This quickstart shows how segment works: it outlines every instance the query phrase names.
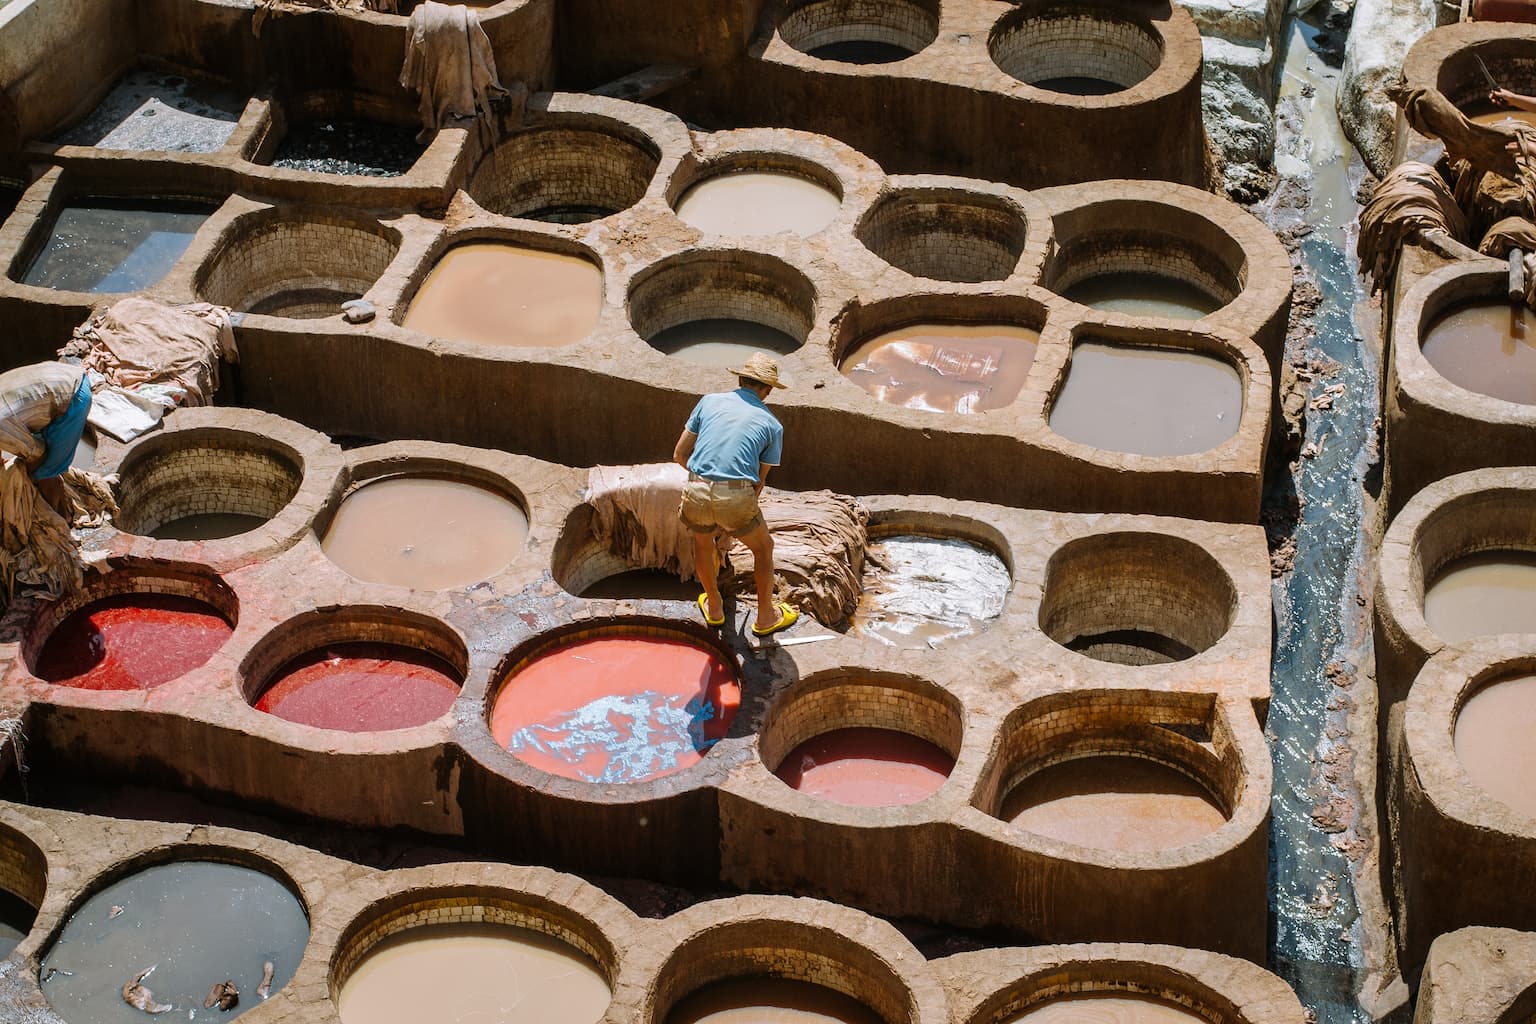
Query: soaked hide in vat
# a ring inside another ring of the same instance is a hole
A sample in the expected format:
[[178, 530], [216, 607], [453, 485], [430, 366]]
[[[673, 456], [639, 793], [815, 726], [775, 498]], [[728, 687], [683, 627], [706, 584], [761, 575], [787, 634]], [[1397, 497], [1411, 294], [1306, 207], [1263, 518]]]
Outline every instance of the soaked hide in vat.
[[371, 11], [380, 13], [399, 14], [400, 0], [258, 0], [252, 19], [252, 33], [259, 38], [264, 24], [268, 18], [299, 10]]
[[1418, 133], [1443, 141], [1448, 156], [1452, 161], [1465, 160], [1478, 170], [1513, 179], [1518, 173], [1516, 157], [1508, 148], [1519, 141], [1519, 133], [1515, 128], [1502, 125], [1483, 125], [1470, 120], [1438, 90], [1426, 89], [1390, 89], [1388, 95], [1402, 107], [1408, 124]]
[[[787, 492], [765, 489], [759, 504], [773, 540], [779, 595], [830, 627], [844, 624], [858, 605], [867, 537], [868, 512], [855, 499], [827, 491]], [[592, 510], [593, 537], [631, 567], [665, 570], [683, 579], [697, 578], [691, 534], [677, 517], [687, 471], [671, 463], [623, 467], [596, 467], [590, 471], [586, 499]], [[734, 573], [721, 583], [727, 591], [753, 594], [752, 555], [737, 541], [730, 552]]]
[[1513, 179], [1477, 170], [1467, 161], [1458, 161], [1452, 168], [1456, 201], [1467, 217], [1469, 238], [1480, 238], [1498, 222], [1514, 217], [1531, 217], [1536, 196], [1529, 167], [1522, 162], [1522, 171]]
[[1435, 169], [1423, 163], [1405, 162], [1388, 173], [1374, 191], [1361, 213], [1357, 252], [1363, 268], [1372, 278], [1373, 290], [1380, 291], [1392, 280], [1404, 244], [1431, 230], [1443, 231], [1458, 241], [1467, 241], [1466, 220], [1451, 191]]
[[111, 386], [187, 406], [209, 405], [220, 383], [220, 361], [239, 362], [229, 309], [204, 303], [175, 307], [147, 298], [131, 296], [94, 315], [74, 332], [72, 340], [60, 351], [60, 356], [77, 356], [86, 368], [101, 376]]
[[472, 120], [489, 108], [490, 94], [507, 94], [498, 79], [493, 49], [476, 12], [461, 5], [447, 5], [427, 0], [412, 11], [400, 85], [420, 93], [419, 113], [423, 128], [417, 139], [424, 142], [450, 119]]
[[0, 591], [8, 602], [20, 584], [38, 588], [52, 599], [80, 585], [87, 564], [71, 534], [71, 527], [86, 528], [103, 525], [119, 512], [112, 493], [113, 478], [73, 468], [60, 477], [64, 492], [62, 514], [45, 500], [19, 460], [8, 458], [0, 461]]
[[1506, 258], [1512, 249], [1518, 249], [1525, 253], [1536, 253], [1536, 224], [1522, 217], [1509, 217], [1495, 223], [1483, 237], [1478, 247], [1479, 253], [1497, 258]]

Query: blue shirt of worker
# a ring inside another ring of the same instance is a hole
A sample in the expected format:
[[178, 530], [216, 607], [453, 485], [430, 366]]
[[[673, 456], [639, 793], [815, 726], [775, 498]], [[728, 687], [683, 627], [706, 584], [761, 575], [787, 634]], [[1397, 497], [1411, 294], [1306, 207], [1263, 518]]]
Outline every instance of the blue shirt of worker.
[[762, 465], [777, 466], [782, 459], [783, 427], [758, 396], [750, 389], [742, 387], [732, 391], [706, 395], [697, 403], [686, 424], [686, 429], [698, 436], [688, 463], [689, 472], [710, 481], [745, 480], [758, 482]]

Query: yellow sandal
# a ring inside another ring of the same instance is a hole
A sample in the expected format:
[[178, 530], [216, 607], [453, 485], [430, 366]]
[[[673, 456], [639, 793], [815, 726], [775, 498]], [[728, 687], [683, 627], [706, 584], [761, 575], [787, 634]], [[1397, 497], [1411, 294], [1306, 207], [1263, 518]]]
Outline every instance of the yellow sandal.
[[765, 630], [760, 629], [754, 624], [751, 631], [755, 636], [766, 637], [772, 634], [789, 628], [797, 622], [799, 617], [799, 612], [787, 603], [780, 603], [778, 607], [781, 611], [781, 617], [775, 624]]
[[710, 619], [707, 608], [708, 602], [707, 594], [701, 593], [698, 598], [698, 605], [707, 625], [711, 627], [719, 627], [724, 625], [726, 620], [724, 614], [718, 619]]

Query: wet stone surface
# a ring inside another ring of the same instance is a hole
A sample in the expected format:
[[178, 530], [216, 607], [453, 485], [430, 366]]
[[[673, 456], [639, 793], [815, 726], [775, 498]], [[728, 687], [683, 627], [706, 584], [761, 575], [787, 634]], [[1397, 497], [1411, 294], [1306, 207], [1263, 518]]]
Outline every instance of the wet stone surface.
[[52, 140], [61, 144], [119, 150], [209, 153], [219, 150], [232, 134], [246, 102], [245, 97], [208, 83], [192, 81], [182, 76], [150, 71], [138, 71], [128, 74], [86, 118]]
[[391, 125], [359, 119], [334, 118], [305, 124], [291, 125], [271, 163], [276, 167], [329, 174], [389, 177], [407, 174], [426, 147], [417, 142], [413, 127]]

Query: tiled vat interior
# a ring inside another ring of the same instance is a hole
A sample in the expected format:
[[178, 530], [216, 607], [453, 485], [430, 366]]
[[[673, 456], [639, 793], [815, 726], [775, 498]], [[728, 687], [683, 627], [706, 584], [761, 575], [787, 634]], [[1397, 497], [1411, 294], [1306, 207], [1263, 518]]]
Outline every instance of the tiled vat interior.
[[962, 282], [1000, 281], [1012, 276], [1027, 243], [1027, 227], [1023, 212], [994, 197], [959, 190], [901, 190], [882, 197], [866, 214], [856, 232], [864, 245], [891, 265], [920, 278]]
[[778, 23], [778, 33], [790, 46], [807, 53], [832, 44], [848, 42], [886, 43], [913, 53], [920, 52], [932, 42], [938, 33], [939, 5], [935, 0], [893, 0], [889, 2], [874, 0], [803, 0], [790, 6]]
[[1151, 28], [1111, 8], [1094, 4], [1068, 5], [1048, 2], [1024, 4], [1013, 9], [995, 26], [988, 45], [993, 59], [1001, 70], [1028, 84], [1075, 78], [1097, 79], [1123, 89], [1136, 85], [1156, 71], [1162, 59], [1162, 44]]
[[636, 332], [648, 340], [666, 329], [694, 321], [712, 319], [742, 319], [772, 327], [796, 339], [805, 339], [817, 314], [815, 288], [799, 271], [769, 256], [747, 252], [701, 250], [658, 265], [645, 275], [634, 278], [629, 297], [630, 318]]
[[486, 153], [468, 182], [467, 193], [486, 210], [503, 216], [555, 220], [564, 212], [565, 218], [596, 219], [630, 208], [647, 193], [661, 155], [651, 140], [618, 121], [573, 118], [554, 118], [525, 128]]
[[119, 503], [123, 513], [116, 523], [126, 532], [147, 535], [160, 526], [187, 516], [210, 514], [240, 514], [270, 519], [278, 515], [297, 493], [305, 466], [298, 452], [262, 436], [225, 429], [210, 429], [187, 437], [153, 438], [136, 449], [120, 468]]

